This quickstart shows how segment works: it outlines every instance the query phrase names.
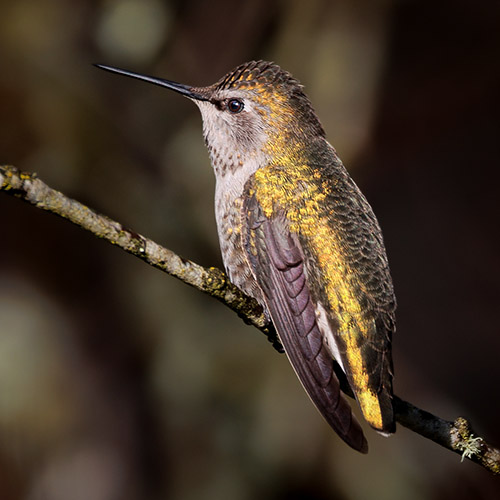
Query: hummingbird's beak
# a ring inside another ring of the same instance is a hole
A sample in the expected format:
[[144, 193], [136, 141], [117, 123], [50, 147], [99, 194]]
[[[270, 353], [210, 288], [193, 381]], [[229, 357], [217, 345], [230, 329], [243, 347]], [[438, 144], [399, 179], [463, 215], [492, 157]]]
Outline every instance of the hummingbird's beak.
[[193, 87], [168, 80], [140, 74], [109, 66], [100, 64], [95, 64], [96, 67], [111, 72], [142, 80], [157, 85], [173, 90], [189, 98], [196, 100], [208, 101], [208, 98], [195, 91]]

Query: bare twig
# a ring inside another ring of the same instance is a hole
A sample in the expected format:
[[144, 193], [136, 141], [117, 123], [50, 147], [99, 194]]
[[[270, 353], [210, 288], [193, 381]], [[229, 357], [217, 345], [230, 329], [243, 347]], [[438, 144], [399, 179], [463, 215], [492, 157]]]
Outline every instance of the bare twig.
[[[225, 274], [217, 268], [205, 268], [176, 254], [139, 234], [125, 228], [119, 223], [90, 209], [78, 202], [49, 187], [34, 174], [22, 172], [11, 166], [0, 166], [0, 191], [17, 197], [37, 207], [65, 218], [105, 240], [140, 258], [149, 264], [216, 298], [234, 311], [246, 322], [253, 325], [266, 334], [275, 347], [282, 351], [273, 326], [268, 321], [258, 303], [253, 299], [247, 296], [231, 283]], [[395, 417], [400, 424], [456, 453], [481, 465], [495, 474], [500, 474], [500, 450], [490, 445], [482, 438], [473, 434], [470, 424], [465, 418], [459, 417], [453, 422], [444, 420], [394, 396]]]
[[482, 438], [473, 434], [471, 424], [463, 417], [457, 417], [453, 422], [447, 421], [394, 396], [393, 402], [397, 421], [402, 425], [419, 434], [462, 456], [462, 461], [467, 458], [481, 465], [495, 474], [500, 474], [500, 449], [491, 446]]

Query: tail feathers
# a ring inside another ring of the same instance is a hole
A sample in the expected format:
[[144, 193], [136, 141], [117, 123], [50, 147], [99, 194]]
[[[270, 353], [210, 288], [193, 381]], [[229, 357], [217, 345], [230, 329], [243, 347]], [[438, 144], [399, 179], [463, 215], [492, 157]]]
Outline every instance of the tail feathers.
[[358, 400], [362, 412], [365, 419], [374, 430], [387, 437], [395, 432], [396, 428], [391, 394], [387, 390], [383, 390], [377, 395], [369, 391], [356, 395], [356, 399]]

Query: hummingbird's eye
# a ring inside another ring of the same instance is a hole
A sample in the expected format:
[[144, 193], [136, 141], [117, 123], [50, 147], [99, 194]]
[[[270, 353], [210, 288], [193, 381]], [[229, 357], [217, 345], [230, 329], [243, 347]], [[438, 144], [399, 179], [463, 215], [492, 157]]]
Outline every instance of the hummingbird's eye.
[[241, 112], [244, 108], [244, 102], [239, 99], [230, 99], [227, 103], [227, 109], [232, 113], [236, 113], [234, 114]]

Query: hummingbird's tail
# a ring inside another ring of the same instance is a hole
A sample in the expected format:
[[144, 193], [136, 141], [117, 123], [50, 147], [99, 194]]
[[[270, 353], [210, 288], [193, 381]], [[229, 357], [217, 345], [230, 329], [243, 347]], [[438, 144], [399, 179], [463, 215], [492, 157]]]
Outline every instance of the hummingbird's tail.
[[[393, 407], [392, 386], [393, 372], [390, 348], [391, 335], [381, 321], [376, 321], [361, 334], [361, 331], [351, 334], [358, 347], [358, 356], [355, 350], [343, 345], [342, 360], [348, 380], [365, 419], [375, 431], [387, 436], [395, 432], [396, 427]], [[337, 345], [344, 343], [339, 338]]]
[[392, 401], [392, 396], [388, 391], [384, 390], [376, 396], [367, 398], [365, 394], [357, 395], [355, 396], [358, 401], [365, 420], [369, 423], [371, 427], [383, 436], [387, 437], [394, 433], [396, 428]]

